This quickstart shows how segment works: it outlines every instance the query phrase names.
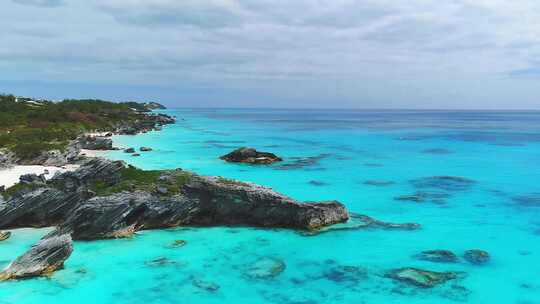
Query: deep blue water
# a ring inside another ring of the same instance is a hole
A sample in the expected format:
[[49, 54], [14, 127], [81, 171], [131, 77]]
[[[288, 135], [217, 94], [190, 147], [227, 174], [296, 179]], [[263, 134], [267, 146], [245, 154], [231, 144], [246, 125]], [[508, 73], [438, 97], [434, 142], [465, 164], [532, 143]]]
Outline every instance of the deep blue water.
[[[0, 289], [0, 303], [294, 303], [540, 303], [540, 217], [540, 112], [303, 110], [235, 109], [180, 109], [165, 111], [179, 117], [178, 124], [165, 127], [163, 131], [134, 136], [116, 136], [115, 144], [124, 147], [150, 146], [155, 150], [135, 158], [121, 151], [109, 153], [108, 157], [125, 160], [144, 169], [182, 168], [208, 175], [217, 175], [263, 184], [302, 201], [336, 199], [346, 204], [350, 211], [392, 222], [413, 222], [423, 225], [418, 231], [358, 230], [331, 232], [308, 237], [295, 231], [221, 227], [146, 231], [131, 239], [76, 243], [74, 255], [66, 262], [66, 269], [55, 274], [52, 278], [3, 283]], [[412, 287], [395, 282], [384, 276], [390, 269], [409, 266], [438, 271], [458, 271], [466, 273], [464, 277], [431, 289]], [[263, 167], [223, 163], [218, 157], [240, 146], [249, 146], [276, 153], [285, 159], [284, 163]], [[25, 250], [46, 231], [42, 230], [17, 230], [10, 240], [0, 245], [0, 263], [4, 264]], [[249, 276], [249, 269], [260, 260], [282, 261], [286, 266], [284, 272], [272, 279], [257, 279]], [[449, 249], [460, 256], [460, 262], [454, 264], [436, 263], [419, 260], [414, 256], [422, 250]], [[469, 264], [461, 257], [466, 249], [486, 249], [491, 255], [490, 263], [481, 266]], [[187, 240], [187, 246], [171, 250], [168, 245], [176, 239]], [[417, 194], [425, 200], [421, 202], [395, 199], [401, 196]], [[344, 266], [355, 266], [359, 273], [343, 273]], [[164, 257], [168, 259], [164, 266], [151, 261]], [[435, 176], [452, 176], [463, 179], [441, 180]], [[387, 183], [373, 186], [373, 181]]]

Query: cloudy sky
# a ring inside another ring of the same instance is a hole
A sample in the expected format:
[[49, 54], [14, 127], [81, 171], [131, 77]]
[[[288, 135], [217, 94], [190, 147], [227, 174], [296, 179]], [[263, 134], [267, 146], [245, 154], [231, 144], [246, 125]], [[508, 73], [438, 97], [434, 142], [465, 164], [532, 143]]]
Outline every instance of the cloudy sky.
[[534, 0], [249, 0], [3, 0], [0, 12], [0, 92], [47, 98], [92, 97], [120, 100], [156, 100], [172, 106], [257, 107], [406, 108], [540, 108], [540, 1]]

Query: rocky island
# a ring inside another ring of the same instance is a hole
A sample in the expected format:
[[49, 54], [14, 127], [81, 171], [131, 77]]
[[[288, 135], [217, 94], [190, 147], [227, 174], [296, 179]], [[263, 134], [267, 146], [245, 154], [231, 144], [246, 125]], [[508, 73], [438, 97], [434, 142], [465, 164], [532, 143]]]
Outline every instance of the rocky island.
[[220, 157], [220, 159], [224, 160], [228, 162], [242, 163], [255, 164], [273, 164], [271, 163], [282, 161], [282, 158], [279, 157], [272, 153], [266, 152], [260, 152], [253, 148], [241, 147], [227, 154]]

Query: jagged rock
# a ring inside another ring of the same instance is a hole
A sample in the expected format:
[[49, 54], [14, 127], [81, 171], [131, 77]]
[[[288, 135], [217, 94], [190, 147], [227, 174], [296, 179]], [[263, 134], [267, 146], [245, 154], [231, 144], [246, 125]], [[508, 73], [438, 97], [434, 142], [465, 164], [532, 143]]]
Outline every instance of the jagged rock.
[[71, 192], [67, 193], [53, 188], [44, 187], [19, 193], [11, 198], [4, 204], [0, 206], [0, 229], [10, 229], [28, 227], [48, 227], [57, 225], [63, 222], [69, 213], [75, 209], [81, 202], [84, 198], [84, 193], [78, 192]]
[[30, 174], [24, 174], [26, 175], [21, 175], [19, 178], [20, 183], [29, 185], [30, 184], [44, 184], [46, 183], [46, 179], [44, 175]]
[[238, 182], [215, 177], [193, 176], [190, 182], [184, 186], [184, 192], [186, 196], [199, 202], [200, 214], [195, 219], [195, 224], [206, 225], [247, 225], [267, 227], [280, 227], [306, 229], [316, 229], [329, 225], [346, 222], [349, 217], [344, 205], [336, 201], [300, 203], [268, 188], [257, 185]]
[[420, 254], [416, 255], [416, 258], [427, 261], [445, 263], [454, 263], [458, 261], [458, 259], [457, 255], [452, 252], [448, 250], [428, 250], [426, 251], [422, 251]]
[[167, 195], [168, 193], [168, 189], [166, 187], [158, 186], [156, 188], [156, 192], [159, 194], [163, 195]]
[[98, 150], [111, 150], [113, 147], [113, 143], [111, 138], [98, 136], [86, 136], [81, 138], [80, 142], [81, 142], [81, 149]]
[[63, 268], [64, 262], [71, 254], [73, 250], [71, 237], [67, 234], [63, 234], [61, 235], [50, 235], [46, 236], [35, 245], [27, 252], [10, 264], [7, 269], [0, 273], [0, 280], [22, 279], [32, 277], [49, 275], [58, 270]]
[[140, 147], [140, 151], [143, 152], [148, 152], [153, 150], [152, 148], [148, 147]]
[[490, 258], [490, 257], [489, 253], [483, 250], [475, 249], [471, 249], [473, 250], [467, 250], [464, 254], [464, 258], [469, 262], [473, 264], [480, 265], [489, 262]]
[[134, 153], [135, 151], [135, 149], [133, 148], [128, 148], [123, 151], [126, 153]]
[[11, 232], [7, 231], [8, 232], [0, 231], [0, 241], [3, 241], [9, 239], [11, 235]]
[[259, 259], [250, 265], [248, 267], [244, 273], [244, 275], [252, 279], [270, 279], [276, 277], [282, 273], [285, 269], [286, 265], [283, 261], [276, 258], [268, 257], [264, 257]]
[[443, 284], [450, 280], [458, 278], [458, 273], [454, 272], [437, 272], [419, 269], [417, 268], [407, 267], [405, 268], [401, 268], [390, 271], [386, 276], [395, 280], [411, 285], [424, 288], [431, 288], [441, 284]]
[[[156, 193], [153, 189], [161, 184], [145, 184], [142, 189], [130, 188], [132, 192], [120, 192], [105, 196], [93, 197], [97, 194], [92, 190], [97, 183], [101, 189], [119, 184], [122, 180], [122, 170], [128, 170], [123, 162], [93, 158], [74, 171], [58, 174], [45, 184], [21, 191], [10, 198], [7, 203], [0, 205], [0, 229], [27, 227], [59, 226], [59, 231], [72, 234], [73, 238], [83, 240], [126, 237], [141, 229], [149, 229], [173, 227], [183, 225], [232, 225], [293, 228], [300, 229], [317, 229], [325, 226], [347, 221], [348, 214], [344, 206], [337, 202], [301, 203], [261, 186], [229, 180], [217, 177], [205, 177], [181, 171], [165, 171], [162, 176], [170, 176], [172, 183], [166, 187], [168, 192]], [[175, 172], [182, 172], [182, 176], [173, 176]]]
[[228, 162], [236, 162], [254, 164], [270, 164], [275, 162], [282, 161], [282, 159], [274, 154], [273, 153], [263, 152], [256, 151], [255, 149], [243, 147], [235, 150], [228, 154], [222, 156], [219, 158]]
[[118, 183], [121, 177], [120, 171], [126, 167], [125, 163], [121, 161], [112, 161], [102, 158], [92, 158], [91, 160], [82, 165], [76, 171], [69, 171], [53, 177], [50, 182], [61, 189], [68, 191], [74, 191], [83, 186], [87, 186], [98, 181], [109, 186]]

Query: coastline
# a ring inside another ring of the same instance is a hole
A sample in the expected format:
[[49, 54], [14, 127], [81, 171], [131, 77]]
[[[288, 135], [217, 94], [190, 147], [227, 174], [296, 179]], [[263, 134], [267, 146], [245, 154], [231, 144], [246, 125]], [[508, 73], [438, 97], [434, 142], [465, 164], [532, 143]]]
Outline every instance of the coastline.
[[34, 174], [39, 175], [44, 174], [45, 178], [48, 179], [52, 178], [56, 173], [63, 173], [69, 171], [73, 171], [77, 169], [80, 165], [72, 164], [68, 164], [61, 167], [54, 166], [34, 165], [17, 165], [4, 169], [0, 170], [0, 187], [5, 186], [3, 187], [8, 188], [18, 183], [20, 176], [28, 174]]

